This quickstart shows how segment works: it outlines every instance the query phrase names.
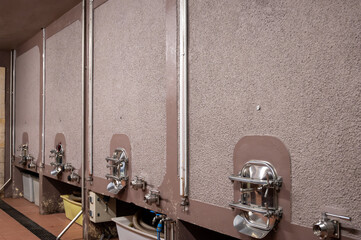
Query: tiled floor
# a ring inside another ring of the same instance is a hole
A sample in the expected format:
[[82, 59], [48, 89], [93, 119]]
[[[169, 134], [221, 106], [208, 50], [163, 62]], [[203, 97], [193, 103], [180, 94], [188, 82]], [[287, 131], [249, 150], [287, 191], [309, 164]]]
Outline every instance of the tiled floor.
[[[25, 199], [21, 198], [15, 199], [7, 198], [2, 199], [8, 204], [45, 229], [49, 232], [56, 236], [66, 227], [70, 220], [66, 218], [64, 213], [51, 214], [47, 215], [39, 215], [39, 208], [35, 204], [30, 202]], [[37, 237], [24, 227], [11, 217], [1, 210], [0, 211], [0, 240], [10, 240], [27, 239], [25, 240], [40, 239]], [[77, 240], [82, 239], [82, 228], [79, 224], [74, 223], [69, 230], [65, 233], [61, 239], [68, 240]]]

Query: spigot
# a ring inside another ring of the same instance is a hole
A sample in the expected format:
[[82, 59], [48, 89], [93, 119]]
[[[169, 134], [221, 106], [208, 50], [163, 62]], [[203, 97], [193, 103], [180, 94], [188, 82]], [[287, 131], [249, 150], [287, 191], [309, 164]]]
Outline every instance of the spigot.
[[132, 183], [130, 183], [133, 189], [138, 190], [138, 188], [141, 188], [144, 192], [146, 188], [146, 181], [144, 181], [144, 179], [140, 177], [136, 176], [135, 177], [131, 182]]
[[113, 194], [117, 194], [125, 187], [125, 183], [123, 186], [122, 181], [120, 181], [115, 179], [107, 185], [107, 191]]
[[156, 214], [152, 220], [152, 225], [155, 225], [157, 223], [155, 222], [161, 219], [166, 217], [165, 216], [165, 215], [160, 214], [156, 213]]
[[160, 192], [157, 190], [152, 189], [149, 193], [145, 195], [144, 199], [144, 203], [145, 201], [146, 203], [151, 205], [152, 203], [156, 203], [154, 204], [159, 205], [160, 203]]
[[[152, 225], [157, 225], [156, 230], [158, 238], [159, 240], [163, 229], [165, 222], [171, 222], [172, 220], [165, 215], [163, 214], [156, 213], [152, 211], [150, 211], [156, 214], [152, 221]], [[157, 222], [158, 220], [158, 224]]]
[[57, 165], [55, 169], [51, 171], [51, 175], [56, 176], [62, 171], [62, 166], [58, 165], [58, 167]]
[[340, 237], [340, 224], [338, 221], [329, 219], [328, 216], [339, 218], [344, 220], [351, 221], [351, 218], [349, 217], [339, 215], [328, 213], [322, 213], [321, 219], [317, 222], [313, 224], [313, 233], [322, 240], [325, 239], [339, 239]]
[[72, 163], [68, 163], [64, 164], [64, 170], [68, 170], [73, 171], [75, 168], [70, 164]]
[[37, 165], [33, 163], [35, 162], [31, 161], [28, 165], [28, 168], [35, 168], [36, 166]]
[[69, 180], [67, 181], [72, 181], [79, 182], [80, 178], [80, 176], [74, 172], [72, 171], [70, 175], [68, 175], [67, 179]]

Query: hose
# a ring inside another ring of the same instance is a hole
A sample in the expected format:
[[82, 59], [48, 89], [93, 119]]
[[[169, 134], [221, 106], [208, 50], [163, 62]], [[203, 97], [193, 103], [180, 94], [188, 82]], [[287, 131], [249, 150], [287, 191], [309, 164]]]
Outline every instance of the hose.
[[138, 211], [133, 217], [133, 219], [132, 219], [134, 227], [139, 230], [154, 236], [157, 236], [157, 233], [155, 228], [154, 228], [151, 230], [149, 230], [143, 227], [139, 224], [139, 219], [140, 211]]
[[156, 232], [157, 230], [157, 240], [161, 240], [161, 235], [160, 237], [163, 225], [163, 219], [161, 219], [158, 224], [157, 227]]
[[155, 228], [153, 226], [149, 225], [148, 224], [144, 222], [142, 218], [138, 219], [139, 221], [139, 223], [142, 227], [151, 231], [155, 231]]

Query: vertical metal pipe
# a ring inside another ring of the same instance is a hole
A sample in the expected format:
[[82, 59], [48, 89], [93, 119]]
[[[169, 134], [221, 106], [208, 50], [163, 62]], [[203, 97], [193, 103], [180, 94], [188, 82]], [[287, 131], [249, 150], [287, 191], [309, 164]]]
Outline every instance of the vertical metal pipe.
[[[85, 163], [86, 159], [85, 154], [85, 73], [86, 65], [85, 56], [86, 50], [85, 52], [86, 27], [85, 29], [86, 23], [86, 0], [82, 0], [82, 70], [81, 74], [82, 88], [82, 127], [81, 132], [82, 136], [81, 145], [81, 159], [81, 166], [82, 172], [81, 189], [82, 207], [82, 211], [85, 211], [85, 200], [86, 202], [85, 195]], [[83, 238], [85, 237], [85, 233], [83, 231]]]
[[188, 113], [187, 104], [187, 72], [188, 74], [187, 65], [187, 4], [187, 0], [180, 0], [180, 51], [180, 77], [179, 100], [180, 121], [179, 132], [179, 139], [180, 143], [179, 152], [179, 163], [180, 185], [180, 195], [184, 198], [188, 196], [188, 161], [187, 157], [188, 153], [188, 121], [187, 117]]
[[172, 221], [171, 224], [171, 228], [170, 232], [171, 230], [171, 235], [170, 240], [175, 240], [174, 237], [174, 229], [175, 221]]
[[93, 0], [89, 0], [89, 53], [88, 57], [89, 65], [88, 71], [89, 77], [89, 96], [88, 100], [89, 104], [89, 132], [88, 130], [89, 138], [89, 174], [91, 178], [93, 174]]
[[[12, 147], [13, 149], [12, 140], [12, 129], [13, 127], [12, 122], [13, 114], [12, 116], [13, 106], [13, 101], [12, 97], [13, 93], [13, 70], [12, 72], [13, 66], [13, 50], [11, 50], [10, 55], [10, 84], [9, 105], [10, 109], [9, 123], [10, 130], [9, 133], [9, 155], [10, 165], [11, 167], [12, 153]], [[11, 176], [11, 173], [10, 174]]]
[[16, 102], [16, 50], [13, 50], [13, 54], [12, 61], [13, 59], [12, 78], [13, 91], [12, 94], [12, 133], [11, 131], [12, 139], [12, 157], [15, 157], [15, 126], [16, 120], [15, 120]]
[[45, 97], [46, 77], [46, 29], [44, 28], [42, 29], [43, 37], [43, 44], [42, 63], [43, 70], [42, 73], [42, 156], [41, 167], [44, 167], [45, 165]]

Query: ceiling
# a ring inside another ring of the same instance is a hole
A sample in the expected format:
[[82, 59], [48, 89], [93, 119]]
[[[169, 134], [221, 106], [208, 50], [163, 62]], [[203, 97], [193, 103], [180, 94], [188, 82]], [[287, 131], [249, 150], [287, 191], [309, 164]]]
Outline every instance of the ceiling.
[[43, 28], [47, 26], [82, 1], [80, 0], [0, 0], [0, 50], [8, 50], [16, 48], [17, 46], [33, 36]]

